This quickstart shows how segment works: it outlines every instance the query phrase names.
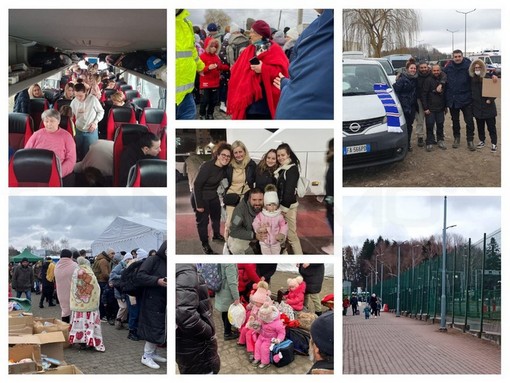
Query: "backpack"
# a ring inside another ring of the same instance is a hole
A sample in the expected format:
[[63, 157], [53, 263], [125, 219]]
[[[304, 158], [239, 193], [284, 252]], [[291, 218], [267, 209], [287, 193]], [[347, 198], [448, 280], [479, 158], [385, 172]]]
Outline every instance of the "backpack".
[[270, 350], [270, 362], [277, 367], [283, 367], [291, 363], [294, 359], [294, 346], [292, 340], [286, 339], [278, 344], [274, 344]]
[[205, 281], [208, 288], [209, 289], [215, 292], [221, 291], [222, 281], [223, 279], [221, 273], [221, 268], [220, 264], [211, 264], [203, 263], [199, 271], [203, 277]]
[[139, 269], [141, 265], [142, 265], [146, 258], [141, 260], [133, 262], [121, 272], [121, 277], [120, 282], [117, 288], [121, 294], [127, 294], [132, 296], [136, 296], [140, 291], [140, 287], [136, 282], [136, 277]]
[[294, 353], [301, 355], [308, 356], [309, 348], [310, 337], [310, 333], [307, 331], [299, 328], [287, 327], [286, 330], [286, 339], [292, 340], [294, 347]]
[[230, 57], [232, 53], [233, 55], [233, 62], [232, 62], [228, 64], [233, 65], [237, 60], [240, 54], [243, 49], [250, 45], [250, 40], [246, 38], [245, 40], [239, 41], [240, 39], [236, 39], [240, 42], [229, 42], [229, 43], [226, 49], [228, 57]]

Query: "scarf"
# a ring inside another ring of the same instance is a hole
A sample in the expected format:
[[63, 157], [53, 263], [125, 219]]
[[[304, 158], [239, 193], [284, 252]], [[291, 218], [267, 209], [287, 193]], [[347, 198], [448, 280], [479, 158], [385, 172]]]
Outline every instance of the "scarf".
[[249, 60], [255, 56], [256, 49], [255, 45], [249, 45], [241, 54], [236, 62], [231, 69], [231, 77], [229, 83], [229, 89], [227, 103], [227, 113], [231, 115], [233, 119], [245, 119], [248, 106], [263, 98], [263, 93], [262, 86], [264, 87], [269, 109], [272, 117], [274, 117], [281, 91], [272, 84], [273, 80], [281, 73], [288, 78], [288, 70], [289, 62], [281, 47], [276, 44], [271, 44], [268, 50], [261, 53], [257, 56], [262, 63], [262, 72], [259, 74], [251, 70]]
[[293, 166], [295, 166], [295, 164], [293, 163], [291, 163], [291, 159], [289, 158], [286, 160], [285, 160], [284, 164], [277, 168], [273, 173], [276, 179], [277, 178], [278, 180], [280, 170], [287, 170]]
[[72, 311], [81, 312], [88, 312], [97, 310], [99, 307], [100, 301], [100, 287], [94, 274], [90, 266], [80, 265], [74, 272], [72, 277], [70, 301], [70, 307]]

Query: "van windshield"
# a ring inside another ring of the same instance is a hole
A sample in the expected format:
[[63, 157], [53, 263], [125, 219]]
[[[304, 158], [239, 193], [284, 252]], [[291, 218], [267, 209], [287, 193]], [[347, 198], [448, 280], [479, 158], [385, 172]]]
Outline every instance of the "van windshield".
[[375, 94], [373, 87], [375, 83], [381, 83], [390, 86], [388, 79], [381, 65], [376, 63], [372, 64], [343, 64], [343, 96], [362, 95], [368, 95]]

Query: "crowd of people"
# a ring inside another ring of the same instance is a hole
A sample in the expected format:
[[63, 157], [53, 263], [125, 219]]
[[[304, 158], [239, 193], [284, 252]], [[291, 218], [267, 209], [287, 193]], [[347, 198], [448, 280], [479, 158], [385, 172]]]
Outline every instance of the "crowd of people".
[[[102, 352], [106, 351], [100, 326], [108, 323], [119, 330], [130, 329], [127, 338], [133, 341], [145, 340], [144, 352], [140, 362], [151, 369], [160, 369], [159, 363], [165, 363], [166, 359], [156, 353], [157, 347], [166, 345], [166, 292], [167, 280], [166, 261], [167, 257], [166, 240], [158, 250], [146, 251], [140, 248], [134, 249], [129, 253], [122, 251], [117, 252], [110, 248], [100, 253], [91, 261], [86, 255], [85, 250], [73, 251], [66, 249], [61, 250], [59, 259], [56, 263], [49, 257], [30, 265], [27, 258], [23, 258], [21, 262], [10, 270], [10, 284], [19, 299], [24, 293], [28, 301], [32, 300], [32, 291], [41, 296], [38, 308], [43, 309], [45, 300], [51, 306], [60, 305], [62, 321], [69, 323], [69, 343], [78, 345], [82, 350], [91, 349]], [[134, 289], [127, 288], [134, 285]]]
[[[449, 111], [451, 116], [454, 140], [452, 145], [455, 149], [460, 147], [461, 134], [460, 113], [462, 113], [466, 126], [466, 133], [467, 148], [471, 151], [485, 147], [486, 135], [485, 126], [487, 128], [491, 142], [491, 152], [497, 152], [498, 141], [496, 127], [496, 121], [497, 111], [494, 97], [484, 97], [482, 91], [482, 83], [484, 78], [492, 78], [493, 82], [498, 82], [497, 76], [489, 73], [484, 62], [479, 59], [472, 61], [464, 57], [462, 50], [454, 50], [452, 59], [442, 70], [439, 64], [430, 65], [425, 61], [417, 62], [413, 59], [408, 60], [404, 69], [397, 78], [394, 87], [403, 109], [406, 122], [409, 142], [408, 150], [412, 151], [413, 124], [416, 119], [416, 127], [417, 145], [425, 148], [427, 152], [432, 152], [434, 145], [443, 150], [447, 149], [444, 139], [445, 135], [444, 130], [445, 114]], [[475, 135], [474, 120], [476, 121], [479, 142], [476, 146], [474, 142]]]
[[[47, 149], [54, 152], [60, 163], [63, 186], [127, 186], [129, 169], [139, 160], [158, 158], [161, 151], [161, 140], [162, 130], [140, 134], [139, 139], [124, 148], [122, 153], [119, 185], [114, 184], [114, 161], [113, 136], [108, 138], [107, 125], [110, 111], [116, 108], [128, 108], [133, 110], [133, 116], [141, 116], [140, 107], [128, 100], [120, 87], [126, 83], [123, 79], [118, 79], [107, 69], [100, 72], [97, 63], [89, 65], [87, 69], [83, 69], [77, 64], [73, 64], [65, 73], [63, 78], [66, 83], [62, 92], [50, 100], [52, 108], [44, 110], [40, 116], [30, 113], [30, 99], [44, 99], [44, 94], [39, 84], [34, 84], [16, 95], [13, 112], [32, 114], [34, 121], [34, 132], [23, 148]], [[14, 148], [9, 148], [10, 158], [15, 152]]]
[[[240, 141], [236, 141], [231, 144], [219, 142], [212, 151], [212, 159], [201, 164], [198, 169], [188, 169], [188, 174], [191, 192], [191, 204], [195, 214], [199, 238], [204, 254], [215, 254], [208, 239], [224, 243], [224, 254], [280, 254], [286, 252], [287, 242], [293, 254], [303, 254], [299, 237], [297, 233], [297, 211], [299, 203], [296, 191], [300, 176], [300, 161], [288, 143], [282, 143], [277, 148], [268, 150], [257, 164], [251, 159], [246, 145]], [[326, 184], [326, 195], [327, 219], [333, 232], [333, 138], [328, 144]], [[333, 245], [328, 245], [322, 249], [329, 254], [333, 254]], [[220, 233], [222, 215], [225, 222], [224, 232]], [[209, 235], [209, 221], [212, 228], [212, 236]]]
[[264, 20], [248, 20], [245, 30], [235, 23], [225, 26], [222, 34], [217, 23], [209, 23], [205, 29], [195, 26], [188, 20], [189, 12], [184, 9], [176, 9], [176, 119], [197, 119], [196, 104], [200, 105], [198, 119], [213, 119], [215, 108], [230, 115], [232, 119], [333, 119], [333, 49], [334, 13], [332, 9], [315, 9], [319, 16], [300, 34], [297, 28], [274, 29]]
[[[324, 264], [298, 264], [300, 276], [287, 279], [288, 287], [279, 301], [273, 299], [269, 288], [278, 264], [216, 264], [221, 286], [214, 294], [214, 305], [210, 296], [209, 274], [205, 272], [205, 264], [176, 264], [176, 361], [181, 374], [218, 374], [221, 366], [221, 356], [218, 351], [217, 326], [213, 319], [213, 308], [219, 312], [223, 326], [223, 341], [236, 340], [238, 345], [246, 350], [248, 362], [258, 369], [265, 369], [280, 361], [281, 355], [271, 355], [272, 348], [288, 338], [284, 318], [294, 320], [294, 314], [309, 313], [313, 315], [309, 330], [310, 348], [306, 347], [314, 363], [308, 373], [334, 373], [334, 337], [333, 294], [322, 300], [327, 303], [328, 310], [324, 311], [319, 295], [324, 278]], [[244, 309], [240, 311], [244, 316], [235, 328], [229, 315], [229, 309], [241, 305]]]

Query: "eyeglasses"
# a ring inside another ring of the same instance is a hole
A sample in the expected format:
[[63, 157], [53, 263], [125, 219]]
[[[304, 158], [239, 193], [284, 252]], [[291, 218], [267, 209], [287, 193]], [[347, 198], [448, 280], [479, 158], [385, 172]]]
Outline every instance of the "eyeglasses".
[[475, 66], [474, 69], [481, 69], [481, 67], [479, 66]]
[[230, 155], [221, 153], [220, 156], [224, 158], [227, 158], [228, 159], [232, 157]]

